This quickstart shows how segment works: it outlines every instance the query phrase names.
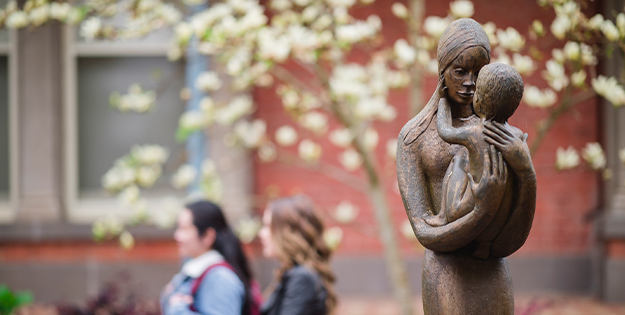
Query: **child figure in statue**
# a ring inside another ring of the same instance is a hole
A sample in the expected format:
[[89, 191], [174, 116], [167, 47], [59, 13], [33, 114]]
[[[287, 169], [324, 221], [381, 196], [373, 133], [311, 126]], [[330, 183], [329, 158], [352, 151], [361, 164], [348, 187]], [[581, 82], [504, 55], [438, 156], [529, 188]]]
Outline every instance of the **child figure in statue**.
[[[491, 168], [494, 163], [485, 163], [484, 155], [492, 143], [487, 142], [484, 133], [491, 132], [491, 137], [497, 140], [497, 135], [485, 128], [485, 123], [499, 124], [506, 133], [519, 137], [524, 141], [528, 138], [521, 130], [508, 124], [507, 120], [512, 116], [519, 104], [523, 94], [523, 82], [517, 71], [510, 66], [499, 63], [492, 63], [484, 66], [479, 73], [476, 84], [476, 90], [473, 101], [473, 110], [476, 115], [465, 119], [473, 120], [456, 129], [453, 122], [449, 104], [446, 98], [442, 97], [438, 105], [437, 122], [437, 129], [440, 136], [443, 140], [451, 144], [458, 144], [464, 146], [453, 158], [446, 172], [443, 182], [441, 211], [435, 216], [425, 221], [431, 226], [443, 226], [460, 218], [473, 210], [476, 202], [474, 193], [483, 173], [485, 168]], [[506, 177], [505, 192], [497, 212], [490, 223], [473, 242], [475, 246], [472, 253], [473, 258], [487, 259], [490, 254], [491, 243], [499, 233], [508, 219], [514, 202], [515, 179], [506, 176], [514, 176], [514, 172], [508, 170], [510, 166], [506, 164], [502, 170]]]

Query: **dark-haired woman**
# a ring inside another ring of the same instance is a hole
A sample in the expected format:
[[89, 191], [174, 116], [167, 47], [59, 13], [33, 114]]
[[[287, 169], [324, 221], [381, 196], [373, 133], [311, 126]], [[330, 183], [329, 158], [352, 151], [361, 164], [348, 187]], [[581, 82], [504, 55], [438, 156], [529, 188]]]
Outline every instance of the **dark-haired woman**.
[[188, 205], [179, 215], [174, 237], [177, 243], [180, 256], [186, 260], [181, 269], [164, 289], [161, 295], [161, 306], [163, 315], [203, 314], [218, 315], [251, 314], [254, 307], [250, 283], [251, 279], [251, 274], [239, 241], [230, 229], [220, 208], [216, 205], [207, 201], [200, 201]]

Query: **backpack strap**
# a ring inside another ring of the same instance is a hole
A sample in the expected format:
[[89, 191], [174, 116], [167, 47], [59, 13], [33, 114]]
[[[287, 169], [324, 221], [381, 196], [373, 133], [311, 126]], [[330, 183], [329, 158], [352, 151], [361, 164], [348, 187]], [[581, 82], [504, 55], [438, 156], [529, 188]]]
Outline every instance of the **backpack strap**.
[[[191, 293], [191, 297], [192, 295], [195, 299], [195, 296], [204, 278], [213, 268], [221, 266], [225, 267], [233, 271], [234, 271], [233, 267], [225, 261], [209, 266], [198, 278], [196, 278], [192, 284]], [[197, 312], [193, 303], [189, 306], [192, 311]]]

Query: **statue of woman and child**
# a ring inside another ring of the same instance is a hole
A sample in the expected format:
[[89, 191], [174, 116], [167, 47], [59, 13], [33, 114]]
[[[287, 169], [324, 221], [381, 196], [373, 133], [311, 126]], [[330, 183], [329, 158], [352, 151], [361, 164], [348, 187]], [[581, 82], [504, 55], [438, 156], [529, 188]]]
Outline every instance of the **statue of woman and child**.
[[471, 19], [460, 19], [451, 23], [440, 38], [437, 52], [439, 75], [438, 85], [431, 99], [420, 113], [406, 124], [399, 135], [397, 157], [398, 181], [406, 212], [418, 239], [425, 248], [423, 267], [423, 302], [425, 314], [514, 314], [514, 296], [506, 258], [522, 246], [530, 231], [536, 205], [536, 177], [526, 141], [528, 136], [506, 122], [518, 107], [523, 93], [523, 83], [519, 74], [510, 66], [498, 63], [490, 64], [490, 46], [487, 34], [477, 22]]

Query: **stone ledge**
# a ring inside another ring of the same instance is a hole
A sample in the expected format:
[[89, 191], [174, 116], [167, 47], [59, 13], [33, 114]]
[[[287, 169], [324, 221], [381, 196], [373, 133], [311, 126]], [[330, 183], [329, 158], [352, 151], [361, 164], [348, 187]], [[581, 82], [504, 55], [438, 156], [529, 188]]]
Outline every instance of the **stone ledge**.
[[[5, 225], [0, 225], [0, 242], [30, 242], [51, 241], [72, 241], [93, 240], [90, 224], [52, 223], [39, 223], [33, 222], [31, 223], [20, 223]], [[173, 232], [173, 228], [169, 229], [161, 229], [151, 226], [136, 226], [128, 229], [137, 239], [146, 240], [171, 240]]]

